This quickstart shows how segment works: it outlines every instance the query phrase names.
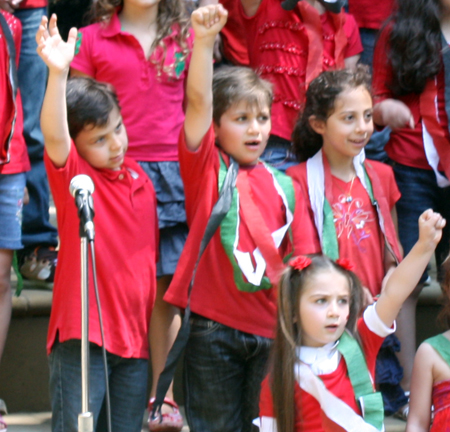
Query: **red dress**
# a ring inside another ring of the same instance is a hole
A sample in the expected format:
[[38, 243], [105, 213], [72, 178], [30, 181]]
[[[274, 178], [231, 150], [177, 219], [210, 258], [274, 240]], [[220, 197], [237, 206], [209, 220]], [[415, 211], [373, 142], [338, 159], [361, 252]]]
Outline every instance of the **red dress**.
[[429, 432], [450, 432], [450, 380], [446, 380], [434, 385], [432, 395], [432, 399], [434, 407], [434, 418], [432, 426]]

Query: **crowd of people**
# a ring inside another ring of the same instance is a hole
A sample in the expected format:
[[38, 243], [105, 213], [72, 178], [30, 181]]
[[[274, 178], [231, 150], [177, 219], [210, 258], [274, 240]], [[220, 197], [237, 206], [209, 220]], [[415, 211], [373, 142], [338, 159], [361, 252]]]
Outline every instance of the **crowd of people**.
[[[443, 431], [450, 422], [450, 330], [423, 342], [416, 353], [415, 310], [420, 291], [429, 282], [428, 263], [435, 254], [443, 293], [450, 299], [450, 157], [450, 0], [427, 0], [201, 0], [195, 6], [183, 0], [93, 0], [90, 9], [91, 24], [61, 36], [56, 14], [46, 15], [47, 0], [0, 0], [0, 119], [2, 124], [0, 159], [0, 360], [5, 343], [11, 314], [11, 265], [25, 278], [55, 283], [47, 342], [53, 432], [76, 432], [81, 408], [81, 311], [78, 212], [68, 186], [76, 175], [87, 174], [94, 181], [96, 272], [102, 314], [97, 309], [94, 289], [89, 292], [90, 409], [96, 431], [108, 430], [102, 345], [106, 351], [111, 431], [140, 432], [145, 408], [149, 408], [149, 431], [179, 432], [184, 423], [169, 383], [160, 406], [158, 382], [172, 347], [182, 340], [180, 328], [187, 329], [183, 384], [186, 419], [191, 432], [287, 432], [382, 431], [385, 414], [403, 419], [408, 432]], [[57, 230], [48, 222], [49, 187], [57, 210]], [[450, 300], [441, 314], [447, 329], [450, 323]], [[152, 367], [152, 388], [147, 392], [148, 362]], [[89, 285], [94, 288], [94, 272], [89, 268]], [[8, 429], [0, 414], [0, 432]]]

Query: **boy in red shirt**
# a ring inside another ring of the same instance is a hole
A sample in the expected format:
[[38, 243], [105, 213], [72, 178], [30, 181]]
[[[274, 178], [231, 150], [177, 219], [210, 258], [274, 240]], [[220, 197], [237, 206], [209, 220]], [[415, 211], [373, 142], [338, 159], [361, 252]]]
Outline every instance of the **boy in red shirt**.
[[192, 15], [195, 38], [186, 91], [187, 101], [186, 116], [179, 144], [180, 170], [185, 187], [187, 219], [191, 230], [165, 300], [181, 308], [186, 308], [188, 288], [206, 223], [216, 200], [231, 157], [239, 166], [231, 207], [206, 249], [198, 265], [190, 302], [192, 313], [190, 338], [185, 353], [185, 407], [190, 430], [194, 432], [222, 432], [251, 431], [252, 419], [257, 416], [259, 392], [275, 327], [276, 294], [273, 289], [283, 268], [283, 258], [290, 254], [314, 253], [319, 250], [301, 192], [288, 177], [258, 160], [268, 141], [271, 126], [270, 113], [272, 98], [271, 85], [250, 69], [241, 67], [220, 68], [212, 80], [214, 38], [226, 22], [227, 14], [222, 5], [211, 5], [196, 10]]
[[[56, 207], [61, 242], [54, 286], [54, 292], [47, 344], [50, 368], [50, 386], [52, 405], [52, 430], [60, 432], [77, 431], [77, 418], [81, 410], [80, 347], [81, 332], [80, 263], [77, 208], [69, 191], [70, 182], [74, 175], [86, 174], [92, 178], [96, 187], [94, 198], [95, 210], [97, 262], [97, 278], [102, 310], [108, 366], [113, 431], [140, 432], [147, 394], [148, 354], [148, 329], [156, 291], [156, 256], [158, 236], [155, 193], [151, 182], [136, 162], [125, 157], [128, 141], [116, 95], [111, 87], [88, 78], [74, 78], [67, 83], [68, 68], [75, 52], [76, 29], [71, 29], [67, 43], [62, 42], [53, 14], [47, 30], [47, 18], [43, 17], [37, 36], [39, 54], [49, 68], [49, 79], [41, 115], [41, 125], [45, 141], [45, 162]], [[94, 292], [91, 288], [89, 317], [90, 365], [90, 408], [96, 425], [105, 395], [105, 388], [101, 349], [102, 343]], [[90, 288], [95, 285], [90, 271]]]

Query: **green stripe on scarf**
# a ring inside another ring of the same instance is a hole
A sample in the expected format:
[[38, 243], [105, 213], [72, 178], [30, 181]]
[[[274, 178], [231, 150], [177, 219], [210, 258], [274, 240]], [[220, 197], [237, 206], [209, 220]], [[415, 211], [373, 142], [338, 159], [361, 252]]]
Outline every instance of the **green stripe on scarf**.
[[[234, 188], [232, 202], [230, 209], [221, 223], [220, 228], [221, 241], [227, 256], [233, 268], [234, 280], [238, 290], [246, 292], [255, 292], [265, 289], [269, 289], [273, 286], [267, 276], [263, 277], [260, 285], [255, 285], [245, 281], [241, 270], [234, 256], [234, 246], [236, 239], [236, 234], [238, 227], [238, 218], [239, 212], [238, 193], [237, 188]], [[292, 179], [275, 169], [265, 164], [265, 168], [271, 173], [285, 194], [290, 211], [294, 214], [295, 206], [295, 194]], [[227, 170], [226, 164], [220, 154], [220, 165], [218, 181], [219, 192], [221, 190]], [[289, 228], [289, 238], [292, 243], [292, 235], [291, 228]]]

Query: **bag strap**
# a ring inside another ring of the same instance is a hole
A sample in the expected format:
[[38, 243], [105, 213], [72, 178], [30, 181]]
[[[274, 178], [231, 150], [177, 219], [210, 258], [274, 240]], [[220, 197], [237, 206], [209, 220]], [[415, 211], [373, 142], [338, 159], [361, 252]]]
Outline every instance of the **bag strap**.
[[381, 393], [374, 390], [365, 358], [360, 345], [346, 330], [341, 337], [337, 348], [344, 358], [347, 365], [348, 374], [355, 394], [356, 401], [359, 403], [364, 420], [381, 431], [383, 427], [384, 413], [384, 408]]
[[158, 381], [156, 395], [151, 416], [152, 419], [159, 417], [162, 421], [161, 410], [164, 400], [166, 394], [175, 374], [176, 366], [188, 341], [190, 330], [190, 299], [197, 269], [200, 259], [209, 242], [225, 216], [231, 207], [233, 191], [235, 187], [238, 170], [238, 164], [230, 156], [230, 162], [223, 185], [219, 193], [219, 197], [212, 210], [201, 242], [199, 252], [191, 280], [188, 290], [188, 300], [181, 326], [173, 345], [168, 355], [164, 369], [160, 375]]

